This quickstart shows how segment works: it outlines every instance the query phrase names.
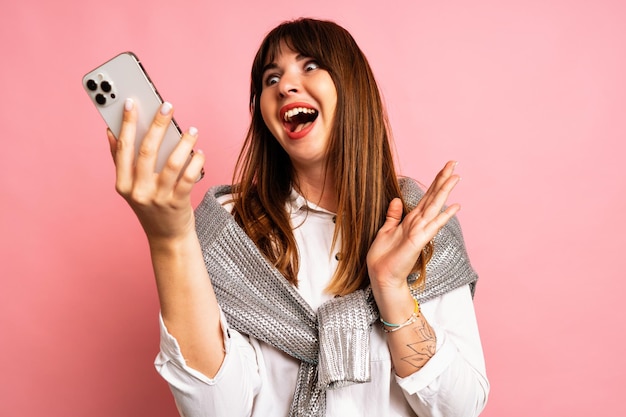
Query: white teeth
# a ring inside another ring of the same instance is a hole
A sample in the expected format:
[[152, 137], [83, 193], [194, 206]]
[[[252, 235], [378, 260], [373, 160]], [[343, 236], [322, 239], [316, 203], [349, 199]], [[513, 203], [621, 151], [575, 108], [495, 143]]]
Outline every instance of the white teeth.
[[297, 107], [289, 110], [284, 114], [284, 121], [288, 121], [292, 118], [298, 114], [303, 113], [311, 114], [316, 112], [316, 110], [308, 108], [301, 107]]

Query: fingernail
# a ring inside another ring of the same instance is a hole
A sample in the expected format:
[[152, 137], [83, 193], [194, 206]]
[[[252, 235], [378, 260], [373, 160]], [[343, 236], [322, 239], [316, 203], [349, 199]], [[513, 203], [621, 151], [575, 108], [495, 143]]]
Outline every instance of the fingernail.
[[164, 102], [161, 107], [160, 112], [163, 115], [168, 115], [170, 112], [172, 108], [172, 107], [171, 103], [167, 102]]
[[132, 99], [131, 98], [127, 98], [125, 101], [124, 105], [124, 109], [127, 111], [129, 111], [133, 109], [134, 103]]
[[196, 136], [198, 133], [198, 129], [192, 126], [192, 127], [189, 128], [189, 134], [193, 136]]

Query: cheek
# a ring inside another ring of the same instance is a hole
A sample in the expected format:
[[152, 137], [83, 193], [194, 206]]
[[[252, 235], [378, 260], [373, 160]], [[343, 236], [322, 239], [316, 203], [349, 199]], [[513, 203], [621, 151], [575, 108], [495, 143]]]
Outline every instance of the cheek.
[[330, 75], [326, 75], [326, 78], [323, 83], [319, 84], [322, 86], [320, 90], [322, 97], [324, 97], [324, 101], [326, 106], [326, 110], [330, 121], [334, 118], [335, 111], [337, 103], [337, 90], [333, 81]]
[[326, 107], [325, 111], [326, 113], [325, 117], [328, 125], [331, 126], [333, 125], [335, 117], [337, 105], [337, 101], [336, 90], [333, 89], [332, 91], [329, 91], [326, 102]]
[[262, 92], [260, 96], [259, 104], [261, 112], [262, 117], [264, 122], [269, 129], [272, 130], [272, 126], [275, 121], [275, 117], [272, 116], [276, 113], [275, 106], [272, 101], [268, 99], [267, 95]]

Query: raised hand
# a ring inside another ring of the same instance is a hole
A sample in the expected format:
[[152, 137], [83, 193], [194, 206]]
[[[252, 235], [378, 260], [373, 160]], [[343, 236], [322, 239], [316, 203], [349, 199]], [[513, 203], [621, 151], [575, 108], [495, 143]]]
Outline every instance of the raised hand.
[[367, 264], [373, 292], [380, 306], [382, 300], [377, 299], [389, 292], [394, 293], [399, 290], [406, 291], [407, 285], [406, 278], [411, 272], [424, 247], [460, 208], [460, 204], [453, 204], [445, 207], [448, 196], [461, 178], [453, 172], [457, 162], [449, 161], [438, 174], [416, 207], [402, 219], [402, 204], [399, 198], [392, 200], [387, 211], [387, 218], [371, 246], [367, 256]]

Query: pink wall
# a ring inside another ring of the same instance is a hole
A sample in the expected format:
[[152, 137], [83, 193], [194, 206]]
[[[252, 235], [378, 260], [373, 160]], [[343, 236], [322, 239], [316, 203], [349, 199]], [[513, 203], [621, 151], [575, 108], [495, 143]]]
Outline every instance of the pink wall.
[[82, 74], [122, 50], [133, 50], [143, 59], [164, 96], [176, 106], [179, 124], [199, 127], [202, 147], [208, 155], [206, 179], [196, 188], [195, 202], [210, 184], [227, 182], [247, 124], [248, 71], [252, 56], [265, 32], [284, 19], [305, 15], [335, 19], [351, 30], [369, 57], [388, 103], [403, 172], [426, 182], [447, 159], [458, 158], [464, 179], [454, 197], [464, 205], [460, 215], [473, 263], [481, 275], [476, 304], [493, 391], [484, 417], [626, 415], [621, 389], [626, 372], [623, 301], [626, 239], [626, 176], [623, 171], [626, 133], [626, 3], [619, 1], [498, 0], [459, 1], [352, 1], [295, 1], [157, 2], [59, 0], [4, 2], [0, 16], [0, 116], [2, 123], [0, 230], [0, 416], [175, 416], [170, 393], [151, 366], [158, 347], [157, 303], [146, 245], [137, 222], [113, 189], [113, 171], [102, 123], [79, 85]]

